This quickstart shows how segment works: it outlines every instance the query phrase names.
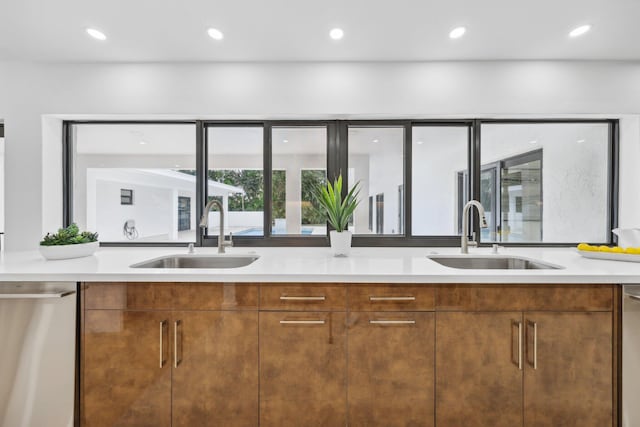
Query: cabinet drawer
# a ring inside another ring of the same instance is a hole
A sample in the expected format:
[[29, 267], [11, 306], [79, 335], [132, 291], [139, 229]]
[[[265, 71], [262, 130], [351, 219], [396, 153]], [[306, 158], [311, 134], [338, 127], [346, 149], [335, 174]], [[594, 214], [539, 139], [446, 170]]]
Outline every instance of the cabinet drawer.
[[247, 284], [225, 283], [175, 283], [173, 290], [173, 309], [179, 310], [257, 310], [258, 306], [258, 289], [257, 285]]
[[260, 294], [260, 310], [283, 310], [304, 311], [308, 310], [323, 311], [346, 311], [346, 287], [342, 285], [306, 284], [302, 285], [296, 284], [288, 285], [284, 284], [272, 285], [261, 285]]
[[440, 285], [437, 289], [436, 306], [438, 311], [613, 311], [613, 287], [609, 285], [480, 285], [450, 284], [452, 285]]
[[353, 285], [349, 287], [349, 311], [433, 311], [435, 308], [435, 291], [433, 287], [425, 286], [380, 285]]
[[83, 288], [85, 309], [103, 309], [126, 310], [170, 310], [172, 307], [172, 295], [173, 283], [117, 283], [98, 282], [83, 284]]

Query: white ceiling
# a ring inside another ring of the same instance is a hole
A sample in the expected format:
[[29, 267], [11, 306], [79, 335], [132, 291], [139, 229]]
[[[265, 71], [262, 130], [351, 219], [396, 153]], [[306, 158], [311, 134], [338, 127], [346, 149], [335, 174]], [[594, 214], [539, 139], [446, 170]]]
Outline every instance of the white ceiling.
[[[383, 61], [521, 59], [609, 59], [640, 60], [640, 24], [640, 0], [440, 0], [347, 0], [192, 0], [188, 1], [166, 0], [3, 0], [0, 15], [0, 59], [62, 61], [308, 61], [379, 60]], [[572, 28], [585, 23], [593, 24], [593, 29], [583, 37], [571, 40], [567, 34]], [[84, 33], [86, 27], [96, 27], [108, 35], [106, 42], [94, 41]], [[449, 30], [460, 25], [467, 26], [467, 34], [460, 40], [448, 39]], [[330, 39], [327, 34], [332, 27], [343, 27], [346, 36], [339, 43]], [[224, 41], [213, 41], [205, 32], [210, 26], [224, 31]]]

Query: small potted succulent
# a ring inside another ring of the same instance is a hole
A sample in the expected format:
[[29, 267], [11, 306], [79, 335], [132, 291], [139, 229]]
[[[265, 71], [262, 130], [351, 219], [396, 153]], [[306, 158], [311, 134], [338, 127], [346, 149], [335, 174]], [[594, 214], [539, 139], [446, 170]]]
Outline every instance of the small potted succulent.
[[334, 230], [330, 230], [330, 241], [332, 250], [335, 256], [348, 256], [351, 248], [352, 233], [347, 230], [348, 224], [353, 214], [359, 203], [358, 197], [359, 193], [359, 181], [351, 188], [343, 199], [342, 196], [342, 174], [335, 179], [333, 184], [329, 181], [326, 185], [319, 188], [316, 196], [320, 205], [327, 217], [328, 222]]
[[40, 243], [40, 253], [47, 259], [55, 260], [56, 259], [67, 259], [83, 257], [92, 255], [96, 251], [99, 246], [98, 237], [98, 233], [92, 233], [87, 231], [81, 232], [76, 224], [73, 223], [67, 227], [59, 229], [57, 233], [52, 234], [48, 233]]

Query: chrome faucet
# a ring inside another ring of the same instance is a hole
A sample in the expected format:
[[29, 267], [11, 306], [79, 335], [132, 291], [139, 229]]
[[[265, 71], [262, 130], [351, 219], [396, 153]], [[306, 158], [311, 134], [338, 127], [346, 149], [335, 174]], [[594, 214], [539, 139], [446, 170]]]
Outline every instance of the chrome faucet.
[[219, 233], [218, 242], [218, 253], [225, 253], [225, 247], [233, 247], [232, 233], [230, 233], [229, 240], [225, 240], [224, 229], [224, 209], [222, 204], [218, 200], [212, 199], [206, 205], [202, 216], [199, 224], [200, 228], [204, 230], [208, 227], [208, 221], [209, 213], [214, 205], [215, 205], [220, 213]]
[[468, 246], [477, 246], [477, 242], [473, 241], [469, 242], [468, 238], [469, 230], [469, 211], [472, 206], [476, 207], [479, 213], [480, 217], [480, 222], [481, 228], [488, 228], [484, 209], [481, 203], [476, 200], [471, 200], [463, 207], [462, 222], [461, 251], [464, 254], [468, 254]]

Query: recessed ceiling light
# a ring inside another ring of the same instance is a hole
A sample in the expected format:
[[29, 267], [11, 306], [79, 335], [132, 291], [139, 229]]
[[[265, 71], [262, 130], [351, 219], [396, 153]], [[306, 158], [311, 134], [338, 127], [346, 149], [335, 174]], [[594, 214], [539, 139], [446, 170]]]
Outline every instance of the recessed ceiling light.
[[456, 27], [449, 33], [449, 37], [452, 39], [457, 39], [462, 37], [466, 32], [466, 28], [464, 27]]
[[332, 39], [335, 40], [339, 40], [343, 38], [344, 36], [344, 31], [340, 28], [335, 28], [331, 29], [329, 34]]
[[287, 139], [283, 139], [283, 143], [288, 143], [288, 140]]
[[224, 34], [219, 30], [215, 28], [209, 28], [207, 31], [209, 36], [213, 39], [216, 40], [221, 40], [224, 38]]
[[578, 142], [576, 143], [579, 143], [580, 144], [585, 142], [585, 139], [580, 139], [576, 141]]
[[139, 144], [141, 145], [145, 145], [148, 144], [144, 141], [140, 141]]
[[591, 25], [586, 24], [588, 25], [583, 25], [576, 28], [572, 30], [569, 34], [570, 37], [577, 37], [582, 35], [586, 33], [591, 29]]
[[373, 139], [373, 141], [371, 142], [376, 143], [380, 141], [377, 139]]
[[528, 142], [531, 144], [537, 144], [538, 141], [536, 140], [532, 140]]
[[87, 28], [86, 31], [90, 36], [98, 40], [103, 41], [107, 39], [106, 35], [102, 32], [96, 29], [92, 28]]
[[175, 165], [176, 169], [177, 168], [181, 166], [178, 164]]
[[418, 146], [419, 145], [421, 145], [425, 142], [423, 141], [417, 141]]

